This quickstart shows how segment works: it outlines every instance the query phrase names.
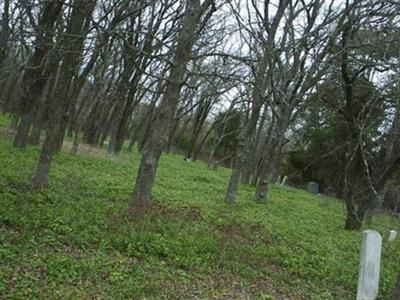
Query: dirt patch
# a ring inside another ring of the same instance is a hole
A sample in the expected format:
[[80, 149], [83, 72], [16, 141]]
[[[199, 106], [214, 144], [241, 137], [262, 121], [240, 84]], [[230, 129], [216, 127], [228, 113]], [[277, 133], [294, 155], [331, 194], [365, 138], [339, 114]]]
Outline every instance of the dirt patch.
[[2, 184], [3, 185], [8, 187], [18, 192], [27, 193], [34, 191], [34, 189], [30, 183], [29, 182], [25, 182], [15, 181], [8, 178], [3, 178], [3, 183], [0, 184], [0, 188]]
[[134, 221], [134, 223], [138, 224], [145, 219], [158, 218], [162, 217], [175, 220], [182, 220], [190, 222], [197, 222], [203, 220], [203, 216], [199, 207], [191, 206], [167, 206], [169, 205], [153, 202], [149, 203], [149, 204], [141, 206], [134, 206], [129, 208], [129, 212], [118, 212], [110, 213], [108, 216], [110, 226], [117, 228], [122, 220], [129, 221]]
[[227, 224], [219, 225], [217, 227], [217, 231], [224, 236], [227, 237], [227, 240], [237, 240], [242, 242], [249, 243], [255, 238], [269, 244], [271, 241], [266, 237], [264, 233], [265, 229], [260, 224], [254, 223], [246, 223], [242, 224], [232, 223]]
[[180, 206], [174, 207], [159, 203], [155, 203], [153, 207], [154, 207], [153, 213], [166, 216], [170, 218], [176, 218], [188, 221], [198, 221], [203, 219], [201, 212], [201, 210], [199, 207], [189, 206]]
[[228, 240], [238, 240], [242, 242], [249, 242], [248, 235], [246, 232], [242, 227], [237, 224], [226, 224], [228, 225], [219, 226], [217, 231], [227, 237]]
[[3, 217], [0, 216], [0, 232], [3, 231], [7, 231], [15, 233], [19, 233], [20, 232], [19, 227], [20, 226], [13, 221], [13, 220]]

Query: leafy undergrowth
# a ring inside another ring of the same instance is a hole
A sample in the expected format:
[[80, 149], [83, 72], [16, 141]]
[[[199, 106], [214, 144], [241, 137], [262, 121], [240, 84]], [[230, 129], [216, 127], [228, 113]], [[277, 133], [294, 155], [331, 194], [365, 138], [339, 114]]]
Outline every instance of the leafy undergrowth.
[[[314, 196], [303, 191], [285, 187], [271, 186], [268, 204], [257, 204], [251, 201], [254, 187], [241, 185], [237, 204], [231, 207], [224, 204], [223, 199], [229, 176], [229, 170], [211, 171], [202, 162], [186, 162], [178, 155], [163, 155], [153, 193], [155, 200], [151, 212], [144, 216], [128, 215], [127, 207], [132, 191], [139, 158], [138, 153], [123, 153], [115, 158], [110, 158], [100, 149], [89, 149], [74, 157], [65, 151], [56, 156], [51, 173], [50, 187], [42, 192], [31, 191], [29, 180], [39, 154], [38, 148], [30, 147], [26, 150], [15, 149], [10, 139], [3, 135], [0, 139], [0, 298], [23, 299], [29, 298], [52, 299], [265, 299], [355, 299], [361, 233], [344, 231], [344, 206], [338, 201]], [[400, 244], [398, 240], [391, 244], [384, 243], [381, 276], [380, 299], [388, 299], [399, 266]], [[375, 219], [371, 227], [381, 232], [385, 241], [390, 229], [399, 229], [400, 223], [388, 216], [383, 215]], [[0, 131], [8, 125], [7, 119], [0, 116]]]

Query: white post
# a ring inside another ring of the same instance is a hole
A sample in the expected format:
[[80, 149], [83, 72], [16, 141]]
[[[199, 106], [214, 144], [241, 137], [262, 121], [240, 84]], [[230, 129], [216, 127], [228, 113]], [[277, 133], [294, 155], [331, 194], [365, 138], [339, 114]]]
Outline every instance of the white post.
[[281, 183], [281, 186], [285, 185], [288, 179], [288, 176], [285, 175]]
[[382, 237], [379, 233], [373, 230], [365, 230], [362, 235], [362, 242], [360, 256], [360, 264], [357, 295], [357, 300], [374, 300], [378, 296], [380, 264], [381, 256]]
[[389, 234], [388, 241], [391, 242], [395, 240], [397, 236], [397, 232], [395, 230], [391, 230]]

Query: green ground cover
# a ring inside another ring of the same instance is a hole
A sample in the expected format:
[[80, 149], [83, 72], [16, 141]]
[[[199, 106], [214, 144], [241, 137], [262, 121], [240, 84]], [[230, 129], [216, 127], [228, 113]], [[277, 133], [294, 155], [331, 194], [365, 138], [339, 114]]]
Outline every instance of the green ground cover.
[[[22, 151], [14, 148], [7, 128], [9, 121], [4, 115], [0, 120], [0, 298], [15, 299], [226, 299], [354, 299], [356, 290], [361, 233], [343, 231], [345, 212], [342, 202], [312, 195], [304, 191], [275, 185], [271, 187], [268, 204], [258, 204], [251, 201], [254, 187], [242, 185], [240, 189], [237, 204], [231, 207], [224, 204], [223, 199], [229, 176], [228, 169], [210, 170], [203, 162], [186, 162], [178, 155], [163, 155], [154, 190], [154, 206], [151, 213], [141, 216], [127, 214], [127, 206], [132, 192], [140, 154], [124, 152], [119, 157], [110, 157], [101, 149], [91, 149], [74, 156], [65, 151], [56, 156], [52, 169], [49, 188], [39, 192], [33, 191], [28, 183], [40, 151], [34, 146]], [[388, 299], [400, 264], [400, 239], [391, 244], [384, 242], [382, 261], [380, 299]], [[381, 215], [373, 221], [371, 228], [378, 230], [386, 240], [390, 229], [400, 229], [400, 222], [387, 215]]]

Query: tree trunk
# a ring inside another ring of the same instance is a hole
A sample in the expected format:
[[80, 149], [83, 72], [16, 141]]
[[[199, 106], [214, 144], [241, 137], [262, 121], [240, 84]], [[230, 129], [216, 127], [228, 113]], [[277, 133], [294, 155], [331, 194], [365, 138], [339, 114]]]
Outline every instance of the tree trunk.
[[50, 170], [52, 159], [53, 151], [52, 146], [54, 145], [53, 142], [53, 137], [48, 134], [53, 132], [49, 132], [46, 136], [42, 150], [39, 159], [34, 175], [32, 181], [33, 188], [40, 189], [46, 186], [48, 182], [48, 175]]
[[8, 78], [3, 78], [4, 82], [2, 86], [1, 95], [2, 108], [2, 112], [5, 113], [11, 112], [18, 115], [18, 110], [19, 92], [21, 89], [21, 84], [23, 73], [17, 72], [11, 73], [6, 70], [1, 71], [6, 73]]
[[345, 103], [344, 119], [345, 118], [348, 131], [348, 137], [349, 143], [346, 149], [346, 156], [344, 178], [344, 185], [346, 206], [347, 214], [344, 228], [347, 230], [360, 230], [364, 221], [365, 214], [368, 208], [365, 202], [369, 199], [363, 199], [363, 206], [357, 207], [355, 196], [358, 192], [357, 189], [365, 188], [366, 179], [364, 175], [364, 167], [362, 149], [362, 145], [359, 143], [361, 134], [360, 129], [356, 121], [358, 113], [354, 111], [353, 94], [353, 84], [355, 77], [350, 76], [351, 72], [349, 65], [349, 51], [348, 47], [350, 37], [354, 28], [351, 19], [343, 26], [341, 45], [341, 73], [343, 84], [343, 88]]
[[393, 300], [399, 300], [400, 298], [400, 272], [398, 276], [397, 275], [397, 280], [394, 288], [393, 295]]
[[[153, 34], [148, 34], [144, 42], [142, 54], [135, 63], [129, 53], [130, 49], [127, 49], [126, 60], [129, 61], [125, 64], [131, 69], [127, 80], [126, 86], [130, 86], [125, 96], [126, 100], [115, 134], [115, 140], [113, 140], [113, 147], [110, 152], [116, 154], [120, 152], [124, 143], [127, 132], [127, 127], [130, 119], [136, 107], [140, 101], [140, 97], [136, 99], [138, 88], [138, 86], [144, 70], [149, 62], [149, 58], [146, 54], [152, 52], [152, 42], [154, 38]], [[161, 23], [159, 20], [150, 31], [158, 29]], [[140, 66], [135, 68], [135, 64], [139, 64], [140, 61]], [[129, 82], [132, 72], [133, 73], [133, 77]]]
[[124, 67], [118, 87], [117, 97], [118, 101], [115, 108], [114, 114], [114, 118], [113, 124], [111, 128], [111, 137], [108, 148], [108, 152], [112, 154], [116, 154], [121, 150], [124, 139], [127, 121], [129, 117], [129, 107], [131, 99], [129, 98], [130, 91], [133, 87], [129, 88], [130, 84], [131, 84], [130, 79], [134, 71], [135, 63], [131, 47], [133, 47], [133, 39], [132, 35], [129, 35], [128, 42], [124, 45], [123, 54]]
[[[117, 137], [120, 125], [120, 120], [121, 120], [124, 108], [126, 105], [127, 100], [125, 97], [119, 96], [119, 99], [115, 107], [113, 112], [113, 116], [110, 121], [110, 128], [111, 130], [110, 135], [111, 135], [107, 150], [110, 154], [116, 154], [115, 148], [116, 148], [117, 141]], [[127, 81], [125, 85], [129, 85]]]
[[218, 145], [217, 144], [213, 144], [211, 147], [208, 159], [208, 164], [207, 162], [208, 167], [210, 167], [214, 165], [215, 163], [215, 156], [216, 150]]
[[[260, 111], [263, 104], [265, 92], [267, 85], [267, 81], [271, 78], [273, 70], [270, 66], [271, 60], [274, 55], [271, 50], [273, 49], [275, 36], [279, 26], [278, 25], [284, 14], [286, 8], [290, 1], [280, 1], [274, 17], [271, 20], [267, 41], [263, 45], [264, 51], [261, 58], [260, 58], [256, 68], [254, 85], [252, 93], [252, 110], [249, 121], [244, 130], [245, 135], [243, 141], [244, 141], [242, 146], [238, 148], [237, 152], [238, 162], [234, 162], [234, 168], [231, 177], [227, 194], [225, 200], [229, 203], [234, 203], [239, 181], [245, 159], [249, 153], [250, 138], [254, 136], [254, 132], [256, 129], [259, 118]], [[268, 23], [269, 17], [266, 17], [264, 21]], [[234, 169], [239, 167], [238, 171]]]
[[255, 130], [254, 132], [253, 130], [252, 135], [249, 139], [248, 152], [248, 154], [244, 163], [243, 170], [242, 169], [241, 183], [244, 184], [249, 184], [250, 182], [254, 167], [255, 157], [256, 148], [255, 139]]
[[50, 1], [46, 2], [39, 24], [37, 29], [39, 33], [37, 39], [35, 50], [28, 64], [28, 67], [23, 76], [23, 90], [21, 99], [19, 102], [19, 108], [21, 120], [14, 140], [14, 146], [21, 148], [25, 148], [29, 140], [29, 132], [34, 119], [37, 103], [43, 88], [47, 81], [50, 70], [46, 67], [44, 62], [47, 54], [52, 47], [53, 35], [53, 30], [54, 24], [57, 20], [64, 2], [63, 0], [58, 0], [56, 1]]
[[32, 129], [29, 142], [32, 145], [39, 145], [41, 133], [44, 121], [44, 116], [46, 112], [48, 104], [49, 99], [51, 95], [51, 87], [53, 87], [55, 82], [55, 74], [53, 74], [49, 79], [44, 87], [43, 86], [42, 94], [38, 102], [38, 106], [36, 111]]
[[238, 188], [243, 167], [247, 157], [248, 157], [251, 144], [260, 114], [260, 112], [263, 102], [266, 85], [266, 77], [265, 73], [268, 65], [268, 58], [266, 52], [263, 58], [258, 65], [256, 75], [255, 81], [252, 93], [252, 106], [249, 120], [239, 136], [239, 140], [235, 158], [233, 163], [233, 167], [227, 192], [225, 198], [225, 203], [233, 204], [235, 201]]
[[234, 204], [236, 199], [236, 195], [238, 188], [240, 180], [241, 172], [246, 156], [246, 139], [245, 137], [249, 130], [249, 129], [242, 131], [239, 136], [237, 155], [233, 163], [233, 168], [225, 198], [225, 203], [230, 204]]
[[272, 127], [270, 132], [266, 141], [265, 149], [263, 151], [262, 161], [261, 165], [260, 176], [255, 195], [255, 200], [262, 202], [268, 201], [267, 200], [268, 185], [273, 182], [275, 178], [277, 173], [279, 154], [280, 153], [284, 137], [284, 134], [288, 125], [290, 117], [289, 111], [287, 111], [275, 123], [271, 125]]
[[[255, 165], [254, 175], [251, 181], [251, 185], [256, 186], [258, 185], [259, 179], [260, 178], [263, 166], [264, 154], [268, 144], [271, 137], [272, 131], [274, 127], [273, 124], [274, 120], [272, 120], [272, 122], [269, 127], [264, 140], [260, 148], [262, 148], [257, 152], [259, 152], [257, 156], [257, 162]], [[261, 138], [261, 130], [257, 133], [257, 136], [258, 144]]]
[[184, 81], [184, 77], [187, 65], [190, 59], [191, 51], [196, 39], [202, 17], [214, 5], [213, 1], [205, 1], [201, 6], [199, 0], [187, 0], [186, 9], [182, 26], [177, 38], [177, 43], [171, 68], [170, 73], [166, 82], [166, 89], [159, 107], [154, 124], [155, 130], [153, 130], [143, 154], [142, 157], [136, 181], [132, 199], [129, 205], [129, 211], [132, 212], [139, 210], [140, 211], [150, 203], [151, 199], [151, 190], [154, 183], [157, 168], [162, 149], [168, 142], [169, 130], [171, 127], [176, 109], [178, 104], [179, 97]]
[[[202, 104], [201, 102], [196, 112], [195, 121], [193, 127], [192, 134], [187, 155], [187, 158], [195, 160], [195, 156], [197, 159], [198, 152], [200, 151], [195, 151], [197, 142], [203, 127], [205, 121], [210, 111], [212, 104], [209, 99], [204, 99]], [[204, 138], [200, 143], [200, 149], [201, 149]], [[207, 134], [206, 132], [206, 136], [207, 138]]]
[[358, 230], [362, 227], [362, 223], [361, 221], [357, 215], [357, 211], [352, 198], [351, 199], [350, 191], [346, 190], [345, 194], [346, 214], [346, 219], [344, 229], [349, 230]]
[[36, 146], [40, 144], [40, 140], [42, 129], [42, 127], [40, 123], [38, 123], [34, 122], [31, 133], [30, 138], [29, 144]]
[[211, 126], [204, 135], [199, 144], [193, 156], [193, 161], [196, 161], [198, 158], [203, 148], [205, 143], [206, 143], [208, 137], [212, 131], [214, 126]]
[[9, 18], [9, 14], [10, 0], [4, 0], [3, 8], [3, 12], [1, 24], [2, 29], [0, 33], [0, 71], [3, 71], [3, 63], [6, 58], [8, 54], [8, 44], [10, 36]]
[[173, 145], [175, 141], [175, 137], [178, 136], [178, 137], [184, 134], [184, 129], [188, 123], [188, 121], [185, 122], [186, 124], [182, 126], [182, 129], [179, 128], [179, 119], [174, 118], [172, 122], [171, 128], [169, 130], [168, 141], [166, 147], [166, 149], [161, 149], [169, 153], [171, 152], [172, 145]]
[[354, 214], [347, 213], [344, 230], [345, 229], [348, 230], [360, 230], [362, 226], [362, 221], [357, 214], [353, 213]]
[[[349, 230], [360, 230], [364, 222], [366, 212], [370, 209], [371, 199], [377, 196], [369, 189], [362, 193], [359, 197], [359, 201], [352, 199], [353, 191], [349, 190], [346, 192], [348, 193], [345, 198], [347, 216], [346, 214], [346, 220], [345, 224], [344, 229]], [[359, 203], [356, 207], [355, 203]]]
[[86, 17], [91, 15], [96, 4], [96, 0], [75, 0], [73, 4], [73, 8], [70, 20], [67, 26], [66, 33], [62, 41], [63, 53], [64, 57], [60, 69], [59, 77], [55, 88], [54, 97], [49, 104], [49, 124], [45, 140], [42, 149], [38, 164], [32, 181], [35, 188], [41, 188], [47, 185], [48, 181], [48, 176], [53, 156], [60, 143], [60, 135], [63, 139], [66, 124], [65, 121], [65, 115], [68, 108], [69, 100], [69, 91], [74, 72], [80, 61], [80, 57], [82, 53], [85, 36], [82, 31]]
[[115, 145], [113, 151], [114, 154], [118, 154], [121, 150], [127, 133], [127, 129], [130, 117], [131, 117], [138, 103], [139, 102], [133, 101], [133, 100], [136, 93], [136, 87], [132, 87], [133, 91], [129, 93], [128, 97], [128, 101], [125, 105], [120, 122], [118, 126], [118, 127], [115, 140]]
[[[108, 123], [110, 118], [108, 118], [108, 112], [105, 112], [105, 115], [102, 119], [100, 109], [101, 111], [100, 104], [96, 103], [92, 108], [85, 122], [83, 127], [84, 135], [84, 141], [89, 144], [93, 145], [97, 143], [98, 137], [99, 135], [103, 133], [104, 132], [100, 128], [96, 128], [98, 127], [96, 121], [97, 119], [101, 118], [101, 120], [100, 127], [105, 126], [107, 126]], [[107, 137], [107, 132], [106, 131], [105, 136], [105, 140]]]
[[11, 130], [16, 130], [18, 127], [18, 123], [19, 119], [18, 115], [14, 114], [13, 114], [11, 118], [10, 127]]
[[73, 144], [71, 148], [71, 154], [76, 155], [78, 151], [79, 145], [79, 132], [80, 131], [76, 130], [72, 133], [74, 133]]
[[137, 142], [138, 138], [138, 136], [135, 129], [134, 130], [134, 131], [131, 135], [127, 150], [128, 152], [132, 152], [135, 144]]
[[194, 127], [191, 138], [189, 144], [189, 149], [188, 149], [186, 157], [189, 159], [191, 159], [196, 145], [196, 143], [198, 139], [201, 129], [201, 127], [198, 128], [197, 124], [195, 124]]

